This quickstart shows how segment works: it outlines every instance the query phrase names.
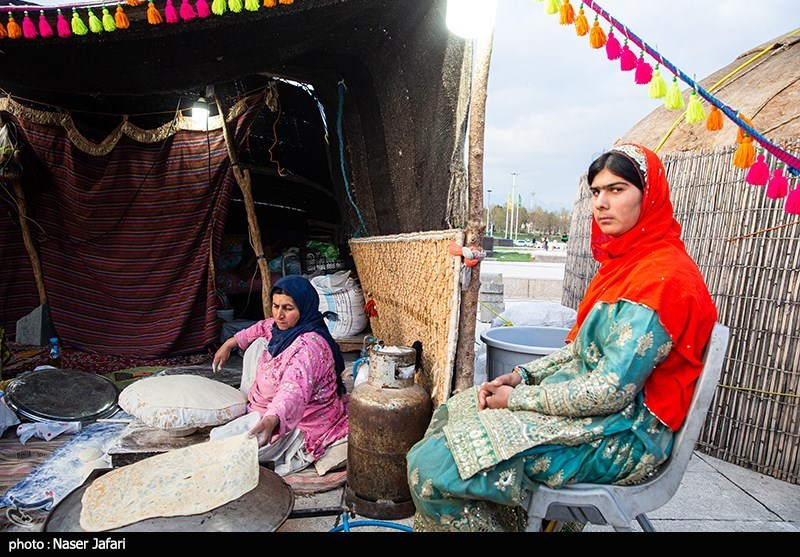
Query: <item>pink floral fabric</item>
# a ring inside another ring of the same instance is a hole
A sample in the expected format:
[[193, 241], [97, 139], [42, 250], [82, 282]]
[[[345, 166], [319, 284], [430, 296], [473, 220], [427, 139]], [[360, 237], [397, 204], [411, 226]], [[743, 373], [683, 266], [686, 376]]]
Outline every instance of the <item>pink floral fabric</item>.
[[[331, 444], [347, 435], [349, 431], [348, 412], [350, 395], [338, 396], [335, 367], [330, 348], [323, 337], [313, 331], [301, 335], [285, 350], [273, 358], [266, 349], [260, 357], [255, 379], [248, 392], [248, 412], [257, 411], [263, 416], [273, 415], [278, 418], [279, 424], [270, 442], [298, 427], [305, 434], [305, 451], [316, 459], [320, 458]], [[274, 320], [270, 317], [234, 334], [239, 347], [244, 350], [257, 338], [262, 337], [269, 341]]]

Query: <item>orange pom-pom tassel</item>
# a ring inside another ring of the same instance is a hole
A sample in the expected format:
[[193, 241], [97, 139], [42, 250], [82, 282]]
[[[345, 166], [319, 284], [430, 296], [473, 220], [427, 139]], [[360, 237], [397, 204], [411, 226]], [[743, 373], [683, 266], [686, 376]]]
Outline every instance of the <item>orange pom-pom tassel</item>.
[[600, 26], [597, 15], [589, 33], [590, 46], [595, 49], [603, 48], [606, 44], [607, 40], [607, 36], [604, 30]]
[[279, 0], [279, 3], [284, 5], [288, 5], [292, 4], [294, 0]]
[[0, 39], [5, 38], [8, 36], [7, 30], [6, 29], [0, 21]]
[[574, 9], [569, 0], [563, 0], [563, 3], [559, 10], [560, 20], [560, 25], [572, 25], [575, 20], [575, 13]]
[[756, 154], [755, 153], [755, 149], [752, 143], [752, 139], [749, 135], [744, 137], [735, 154], [733, 164], [737, 167], [743, 169], [749, 169], [755, 161]]
[[264, 6], [270, 8], [275, 7], [277, 4], [277, 0], [264, 0], [263, 3]]
[[148, 8], [147, 13], [147, 18], [149, 23], [153, 25], [163, 23], [163, 17], [155, 6], [153, 2], [151, 1]]
[[716, 106], [712, 105], [710, 113], [706, 121], [706, 127], [708, 131], [720, 131], [723, 127], [723, 120], [721, 112]]
[[12, 39], [17, 39], [22, 37], [23, 33], [21, 27], [14, 19], [13, 15], [9, 13], [8, 19], [7, 28], [8, 37]]
[[578, 36], [585, 36], [589, 31], [589, 26], [588, 21], [585, 15], [584, 8], [580, 7], [578, 15], [575, 19], [575, 29]]
[[117, 29], [125, 29], [129, 28], [130, 22], [121, 5], [118, 5], [114, 17]]
[[139, 6], [139, 5], [143, 4], [145, 0], [126, 0], [127, 4], [133, 7]]
[[[744, 129], [740, 127], [737, 133], [737, 141], [736, 139], [737, 144], [742, 144], [748, 134]], [[746, 123], [752, 127], [752, 121], [748, 118], [741, 114], [742, 113], [736, 112], [737, 116]]]

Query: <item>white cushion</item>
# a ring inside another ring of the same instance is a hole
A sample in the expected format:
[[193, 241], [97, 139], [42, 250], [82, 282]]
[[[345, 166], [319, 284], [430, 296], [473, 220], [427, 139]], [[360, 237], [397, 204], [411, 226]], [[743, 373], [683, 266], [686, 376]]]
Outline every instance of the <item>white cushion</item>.
[[247, 399], [246, 395], [230, 385], [201, 376], [191, 375], [167, 375], [148, 377], [137, 381], [128, 386], [120, 393], [118, 404], [124, 411], [140, 420], [149, 427], [176, 431], [224, 424], [246, 413]]

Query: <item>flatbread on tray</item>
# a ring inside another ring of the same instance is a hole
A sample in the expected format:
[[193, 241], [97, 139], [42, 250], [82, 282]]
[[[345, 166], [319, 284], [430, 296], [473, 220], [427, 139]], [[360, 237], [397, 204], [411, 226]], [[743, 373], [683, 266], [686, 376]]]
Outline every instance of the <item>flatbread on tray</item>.
[[257, 438], [246, 433], [229, 438], [209, 441], [163, 453], [111, 471], [95, 479], [83, 494], [79, 526], [86, 531], [102, 531], [117, 528], [150, 518], [193, 515], [209, 511], [237, 499], [257, 487], [260, 475]]

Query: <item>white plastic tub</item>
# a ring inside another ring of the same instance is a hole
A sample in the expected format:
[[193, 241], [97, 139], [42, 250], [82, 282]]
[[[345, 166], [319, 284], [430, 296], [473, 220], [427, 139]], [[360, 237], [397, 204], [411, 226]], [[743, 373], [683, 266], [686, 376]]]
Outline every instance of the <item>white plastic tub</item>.
[[570, 329], [554, 327], [526, 326], [493, 327], [481, 333], [480, 338], [486, 345], [486, 363], [487, 377], [489, 381], [501, 375], [511, 372], [515, 366], [529, 362], [551, 353], [564, 346], [566, 337]]

